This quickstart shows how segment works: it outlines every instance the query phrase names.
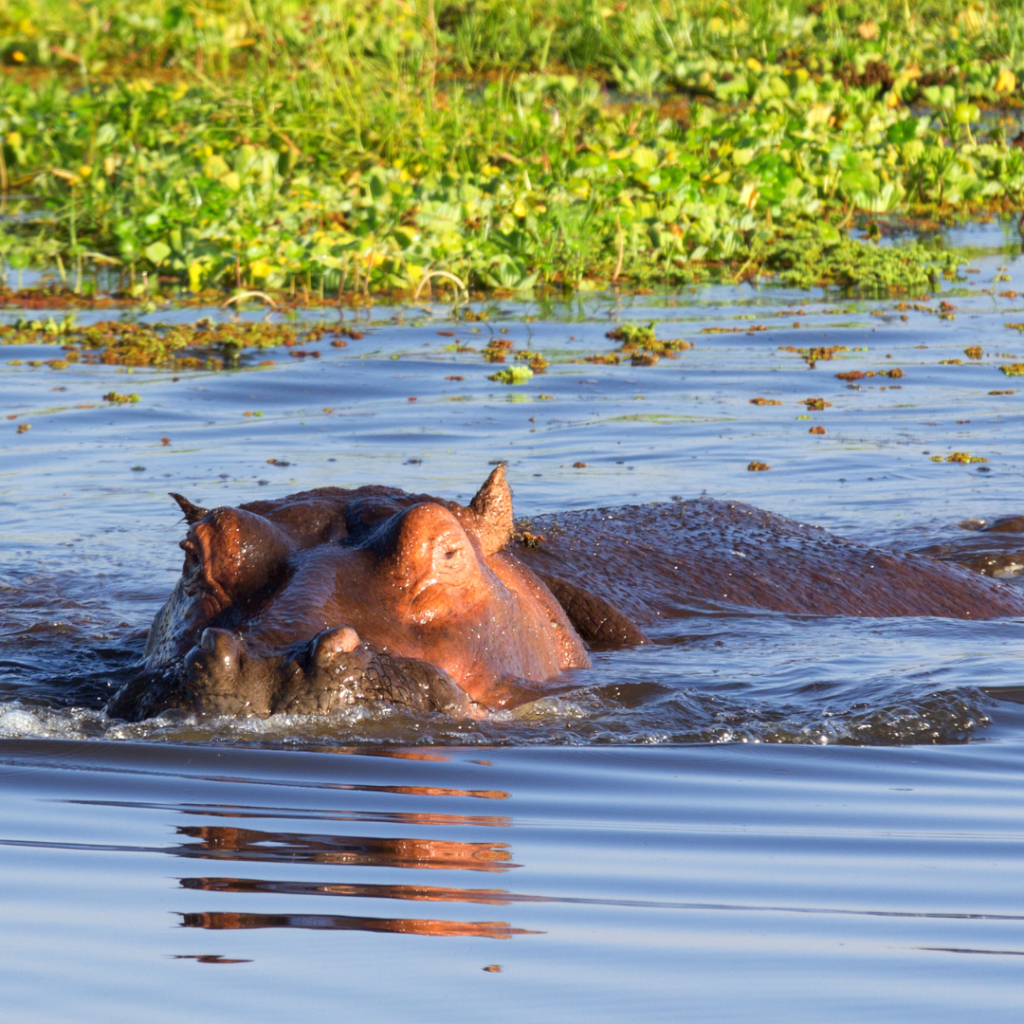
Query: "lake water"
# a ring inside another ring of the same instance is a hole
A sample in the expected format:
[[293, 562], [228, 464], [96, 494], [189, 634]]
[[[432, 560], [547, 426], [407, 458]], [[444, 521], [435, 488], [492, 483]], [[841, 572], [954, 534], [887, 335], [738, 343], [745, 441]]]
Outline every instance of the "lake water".
[[[345, 313], [364, 338], [304, 360], [274, 349], [235, 373], [164, 372], [97, 366], [31, 367], [60, 349], [0, 347], [0, 448], [0, 939], [4, 1020], [269, 1020], [327, 1014], [370, 1020], [795, 1020], [1020, 1020], [1024, 958], [1024, 621], [837, 619], [756, 614], [691, 615], [660, 624], [647, 648], [597, 654], [580, 690], [480, 724], [366, 711], [325, 719], [109, 722], [101, 708], [139, 655], [149, 621], [180, 573], [181, 522], [168, 490], [211, 508], [320, 486], [382, 483], [467, 501], [497, 459], [506, 459], [519, 515], [701, 495], [743, 500], [864, 542], [900, 549], [981, 545], [1019, 587], [1024, 538], [970, 533], [960, 523], [1024, 513], [1024, 387], [998, 367], [1024, 361], [1024, 304], [1024, 265], [993, 228], [965, 234], [977, 272], [906, 304], [746, 287], [701, 288], [670, 296], [595, 296], [565, 304], [497, 302], [456, 323], [442, 304]], [[579, 362], [615, 350], [605, 333], [619, 321], [655, 322], [660, 339], [685, 338], [696, 346], [652, 367]], [[493, 335], [546, 355], [552, 367], [521, 386], [495, 384], [479, 352]], [[839, 345], [849, 349], [811, 367], [792, 348]], [[146, 319], [190, 322], [219, 310], [157, 310]], [[835, 373], [902, 368], [903, 377], [867, 376], [848, 387]], [[140, 402], [111, 409], [102, 394], [137, 392]], [[957, 451], [987, 462], [934, 462]]]

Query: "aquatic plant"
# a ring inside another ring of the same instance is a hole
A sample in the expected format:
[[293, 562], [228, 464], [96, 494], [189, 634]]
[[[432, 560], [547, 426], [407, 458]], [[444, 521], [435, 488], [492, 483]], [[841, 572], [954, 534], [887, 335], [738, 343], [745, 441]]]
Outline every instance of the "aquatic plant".
[[527, 383], [534, 375], [533, 371], [527, 366], [514, 366], [499, 371], [489, 376], [489, 380], [509, 385], [515, 385]]
[[72, 362], [93, 362], [131, 367], [157, 367], [175, 369], [218, 369], [237, 365], [241, 352], [246, 349], [257, 350], [279, 346], [290, 347], [297, 343], [298, 335], [294, 326], [258, 322], [213, 322], [205, 318], [192, 325], [133, 322], [129, 320], [103, 321], [87, 325], [77, 325], [70, 314], [61, 322], [21, 319], [13, 325], [0, 326], [0, 341], [5, 345], [51, 343], [58, 341], [64, 346], [64, 359], [47, 361], [51, 368], [60, 369]]
[[103, 269], [126, 296], [145, 297], [169, 288], [256, 288], [313, 301], [415, 289], [434, 271], [433, 288], [509, 291], [542, 285], [572, 289], [770, 275], [793, 285], [832, 283], [875, 291], [920, 291], [957, 269], [957, 255], [924, 245], [875, 246], [894, 216], [936, 219], [1021, 210], [1024, 199], [1024, 151], [1011, 111], [1024, 78], [1024, 12], [1012, 0], [798, 4], [777, 0], [752, 0], [740, 9], [692, 0], [599, 5], [587, 0], [418, 4], [332, 0], [313, 6], [294, 0], [100, 0], [87, 6], [47, 0], [10, 0], [0, 12], [0, 55], [8, 66], [0, 87], [0, 193], [8, 215], [0, 226], [0, 265], [5, 286], [18, 286], [25, 268], [51, 267], [73, 292], [91, 288], [90, 270]]

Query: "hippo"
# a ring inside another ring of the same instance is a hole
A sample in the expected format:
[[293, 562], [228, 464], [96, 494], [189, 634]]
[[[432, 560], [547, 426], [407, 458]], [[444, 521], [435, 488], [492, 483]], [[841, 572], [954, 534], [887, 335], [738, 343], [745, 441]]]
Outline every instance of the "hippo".
[[589, 652], [649, 643], [645, 629], [680, 615], [751, 609], [796, 615], [997, 617], [1024, 615], [1024, 590], [928, 554], [897, 552], [862, 545], [749, 505], [707, 498], [561, 513], [516, 522], [504, 464], [498, 464], [468, 505], [389, 487], [321, 488], [271, 500], [207, 510], [174, 493], [187, 525], [182, 574], [151, 626], [141, 668], [107, 704], [108, 715], [135, 722], [167, 711], [236, 715], [325, 714], [356, 703], [379, 702], [416, 712], [478, 718], [583, 684], [572, 672], [590, 666]]

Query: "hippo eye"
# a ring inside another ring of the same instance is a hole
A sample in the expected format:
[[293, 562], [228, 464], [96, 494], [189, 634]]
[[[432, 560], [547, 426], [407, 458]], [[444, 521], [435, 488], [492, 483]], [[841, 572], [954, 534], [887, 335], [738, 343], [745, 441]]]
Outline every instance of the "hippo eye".
[[446, 560], [450, 560], [455, 557], [458, 553], [458, 549], [454, 549], [446, 551], [445, 556]]

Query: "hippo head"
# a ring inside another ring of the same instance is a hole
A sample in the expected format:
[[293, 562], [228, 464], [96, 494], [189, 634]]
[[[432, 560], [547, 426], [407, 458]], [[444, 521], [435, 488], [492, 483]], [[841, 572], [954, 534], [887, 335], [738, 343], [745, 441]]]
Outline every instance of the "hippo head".
[[156, 616], [147, 646], [144, 671], [123, 688], [107, 709], [111, 714], [136, 720], [168, 708], [264, 715], [279, 711], [321, 713], [358, 700], [379, 699], [416, 709], [468, 714], [476, 709], [512, 706], [537, 696], [566, 669], [588, 665], [586, 648], [548, 587], [506, 550], [513, 528], [512, 501], [503, 466], [497, 467], [468, 506], [389, 488], [321, 489], [276, 501], [204, 510], [175, 495], [189, 524], [182, 575], [170, 599]]

